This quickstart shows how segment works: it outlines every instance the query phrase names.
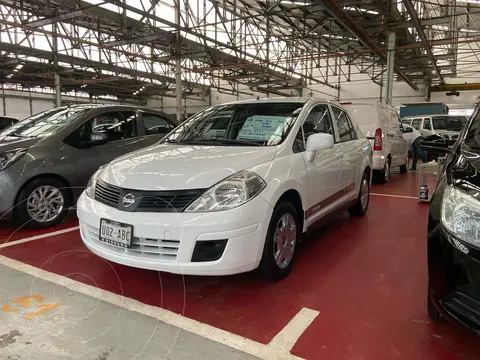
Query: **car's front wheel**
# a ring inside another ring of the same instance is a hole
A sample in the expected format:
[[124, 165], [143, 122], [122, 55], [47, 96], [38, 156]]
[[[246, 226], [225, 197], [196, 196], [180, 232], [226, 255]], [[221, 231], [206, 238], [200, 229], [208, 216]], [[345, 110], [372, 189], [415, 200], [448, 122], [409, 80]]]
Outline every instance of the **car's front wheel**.
[[24, 187], [19, 194], [14, 212], [14, 217], [18, 224], [30, 228], [46, 228], [60, 223], [65, 217], [69, 206], [70, 200], [68, 195], [68, 191], [63, 183], [53, 178], [40, 178], [31, 182]]
[[285, 277], [289, 274], [295, 258], [297, 244], [301, 234], [300, 224], [298, 220], [298, 215], [294, 206], [287, 202], [280, 202], [275, 208], [270, 222], [266, 238], [262, 257], [259, 268], [266, 279], [273, 280], [279, 280]]

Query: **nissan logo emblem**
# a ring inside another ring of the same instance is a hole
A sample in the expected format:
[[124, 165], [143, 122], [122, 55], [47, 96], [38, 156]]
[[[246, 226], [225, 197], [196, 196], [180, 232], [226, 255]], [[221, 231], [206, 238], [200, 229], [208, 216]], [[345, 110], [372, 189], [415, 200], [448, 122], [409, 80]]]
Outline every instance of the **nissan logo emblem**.
[[135, 202], [135, 197], [134, 195], [129, 193], [123, 197], [122, 202], [123, 207], [127, 208], [134, 204]]

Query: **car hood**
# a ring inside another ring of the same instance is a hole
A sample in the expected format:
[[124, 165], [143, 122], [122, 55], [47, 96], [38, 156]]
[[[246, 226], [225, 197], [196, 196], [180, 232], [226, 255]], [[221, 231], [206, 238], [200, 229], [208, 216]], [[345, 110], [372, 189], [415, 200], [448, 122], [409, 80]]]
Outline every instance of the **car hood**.
[[460, 131], [441, 130], [439, 130], [435, 132], [440, 135], [448, 136], [449, 138], [454, 135], [459, 135], [460, 133]]
[[219, 146], [170, 145], [160, 144], [125, 155], [111, 162], [100, 174], [100, 179], [111, 184], [128, 189], [149, 190], [162, 190], [208, 188], [223, 179], [239, 171], [270, 161], [275, 157], [276, 151], [275, 147], [257, 147], [243, 146], [239, 147]]
[[39, 142], [40, 138], [26, 138], [8, 137], [9, 136], [0, 139], [0, 154], [11, 150], [22, 148], [28, 148], [34, 145]]

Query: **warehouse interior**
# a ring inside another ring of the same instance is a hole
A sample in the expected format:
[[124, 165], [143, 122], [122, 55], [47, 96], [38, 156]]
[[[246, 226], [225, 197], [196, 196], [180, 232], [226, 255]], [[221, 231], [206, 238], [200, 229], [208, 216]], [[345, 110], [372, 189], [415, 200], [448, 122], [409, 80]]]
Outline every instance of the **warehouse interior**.
[[[350, 219], [347, 213], [339, 213], [311, 232], [299, 247], [295, 267], [289, 277], [277, 282], [265, 281], [252, 272], [226, 276], [183, 276], [120, 265], [92, 254], [82, 242], [74, 204], [63, 222], [46, 229], [30, 229], [0, 215], [0, 359], [214, 359], [353, 359], [472, 360], [480, 358], [479, 334], [447, 322], [432, 322], [427, 313], [427, 225], [430, 206], [418, 202], [419, 184], [428, 186], [431, 196], [443, 170], [435, 165], [423, 170], [403, 172], [394, 168], [387, 184], [372, 182], [370, 194], [370, 209], [366, 217]], [[443, 103], [450, 115], [471, 117], [480, 101], [480, 0], [0, 0], [0, 115], [21, 120], [51, 109], [78, 104], [125, 105], [162, 112], [181, 123], [209, 107], [245, 100], [293, 98], [314, 99], [340, 104], [379, 102], [393, 106], [398, 112], [409, 103]], [[0, 171], [0, 196], [10, 179]], [[0, 131], [0, 160], [4, 150]]]

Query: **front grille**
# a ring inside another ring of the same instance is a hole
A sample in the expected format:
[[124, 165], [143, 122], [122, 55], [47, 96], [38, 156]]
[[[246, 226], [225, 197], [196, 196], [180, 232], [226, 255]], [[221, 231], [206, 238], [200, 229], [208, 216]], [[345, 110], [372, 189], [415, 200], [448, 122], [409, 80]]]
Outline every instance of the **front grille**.
[[155, 196], [149, 195], [142, 196], [139, 201], [136, 211], [144, 212], [153, 211], [182, 211], [199, 195], [199, 191], [192, 191], [188, 190], [186, 191], [177, 191], [169, 193], [159, 194]]
[[117, 247], [99, 240], [99, 228], [85, 224], [81, 225], [83, 234], [89, 241], [94, 243], [100, 247], [121, 254], [126, 254], [138, 258], [171, 261], [175, 261], [177, 257], [180, 244], [180, 241], [176, 240], [170, 240], [135, 237], [132, 238], [131, 248], [128, 249]]
[[[95, 199], [104, 204], [118, 209], [122, 211], [131, 212], [182, 212], [199, 196], [207, 189], [176, 190], [170, 191], [148, 191], [128, 189], [124, 189], [98, 180], [96, 185], [95, 194]], [[124, 204], [123, 198], [128, 195], [134, 199], [133, 204]]]
[[100, 202], [113, 207], [117, 207], [119, 202], [120, 197], [121, 189], [112, 185], [97, 181], [95, 192], [95, 199]]

